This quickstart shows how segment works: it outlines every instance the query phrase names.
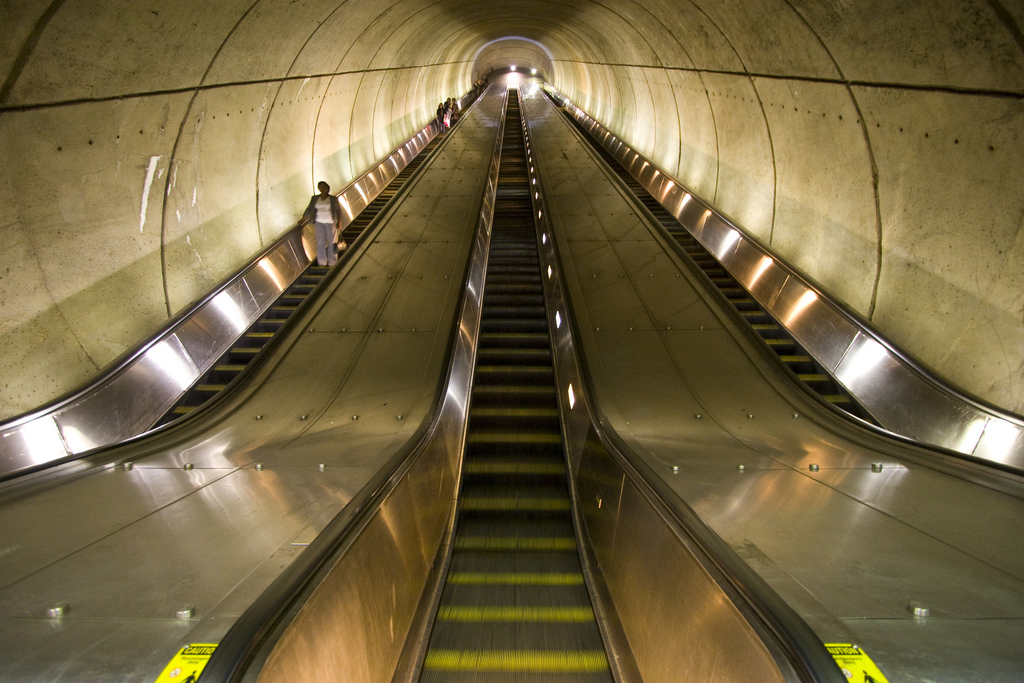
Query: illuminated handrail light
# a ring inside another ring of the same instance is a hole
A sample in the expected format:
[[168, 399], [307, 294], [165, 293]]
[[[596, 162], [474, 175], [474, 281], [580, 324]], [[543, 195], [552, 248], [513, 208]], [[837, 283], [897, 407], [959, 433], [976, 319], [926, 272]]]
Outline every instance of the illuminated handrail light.
[[100, 445], [91, 439], [78, 428], [71, 426], [64, 427], [64, 438], [67, 444], [68, 452], [75, 454], [83, 453]]
[[772, 258], [768, 256], [763, 256], [753, 276], [750, 281], [748, 286], [752, 287], [774, 262]]
[[286, 286], [282, 277], [276, 266], [275, 266], [268, 257], [260, 260], [258, 264], [261, 269], [273, 280], [278, 290], [279, 291], [283, 291]]
[[234, 327], [238, 333], [244, 332], [247, 327], [249, 322], [246, 316], [238, 304], [230, 295], [227, 291], [222, 291], [215, 296], [212, 302], [214, 306], [228, 321]]
[[568, 386], [567, 394], [569, 403], [570, 409], [573, 409], [576, 401], [574, 392], [571, 382]]
[[556, 329], [559, 329], [562, 321], [561, 316], [559, 311], [556, 311], [555, 320], [556, 325]]
[[675, 184], [673, 180], [667, 179], [662, 189], [662, 202], [666, 199], [669, 193], [675, 188]]
[[729, 251], [740, 239], [740, 233], [736, 230], [732, 228], [729, 228], [716, 253], [719, 260], [723, 259]]
[[[786, 325], [791, 326], [807, 308], [817, 301], [818, 297], [816, 293], [812, 290], [806, 290], [789, 312], [786, 319]], [[878, 342], [871, 341], [870, 344], [873, 344], [878, 349], [864, 350], [868, 348], [866, 346], [859, 350], [855, 359], [860, 363], [868, 364], [868, 362], [875, 363], [887, 354], [885, 350]], [[864, 354], [862, 359], [860, 353]]]
[[198, 376], [198, 372], [194, 365], [189, 361], [171, 344], [170, 340], [176, 337], [163, 340], [149, 349], [145, 355], [146, 364], [151, 364], [156, 368], [168, 379], [176, 384], [181, 391], [187, 390]]
[[[20, 436], [27, 450], [33, 464], [44, 464], [65, 456], [68, 452], [52, 416], [48, 415], [36, 419], [21, 426], [16, 433]], [[11, 436], [15, 433], [5, 434], [5, 437]]]
[[1017, 442], [1021, 435], [1021, 428], [1006, 420], [998, 418], [989, 418], [984, 428], [982, 436], [986, 445], [984, 457], [988, 459], [993, 459], [999, 462], [1008, 462], [1013, 454]]

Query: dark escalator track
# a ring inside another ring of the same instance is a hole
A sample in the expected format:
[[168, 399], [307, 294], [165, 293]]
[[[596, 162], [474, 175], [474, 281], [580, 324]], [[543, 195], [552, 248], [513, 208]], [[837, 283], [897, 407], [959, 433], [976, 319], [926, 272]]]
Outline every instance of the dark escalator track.
[[796, 379], [827, 402], [852, 415], [873, 424], [878, 423], [792, 336], [788, 331], [763, 308], [739, 282], [735, 280], [710, 252], [678, 222], [614, 156], [610, 153], [564, 108], [560, 108], [564, 116], [582, 137], [679, 245], [682, 250], [726, 299], [750, 328], [775, 354]]
[[482, 311], [479, 347], [472, 394], [462, 485], [451, 558], [420, 678], [425, 683], [460, 681], [611, 681], [607, 658], [577, 552], [554, 380], [536, 235], [530, 201], [517, 91], [512, 90], [509, 99]]
[[[318, 266], [314, 260], [306, 269], [281, 295], [235, 342], [221, 357], [179, 400], [154, 426], [160, 426], [181, 418], [204, 404], [222, 391], [242, 373], [261, 351], [284, 327], [290, 318], [319, 286], [331, 269], [325, 266]], [[354, 242], [431, 155], [443, 137], [435, 136], [378, 195], [342, 230], [342, 238], [349, 246]], [[343, 256], [343, 251], [339, 256], [339, 262]]]

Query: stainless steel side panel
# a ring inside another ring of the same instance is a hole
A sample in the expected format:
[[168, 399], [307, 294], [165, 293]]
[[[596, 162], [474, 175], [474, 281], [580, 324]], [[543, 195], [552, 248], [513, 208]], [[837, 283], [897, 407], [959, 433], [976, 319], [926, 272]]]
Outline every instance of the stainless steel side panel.
[[176, 336], [172, 334], [149, 348], [127, 369], [98, 390], [91, 393], [67, 409], [55, 413], [54, 418], [70, 454], [79, 454], [119, 440], [126, 434], [141, 433], [171, 407], [181, 393], [191, 385], [198, 375], [197, 370]]
[[946, 444], [963, 453], [972, 453], [977, 445], [986, 424], [986, 416], [969, 406], [936, 392], [918, 376], [910, 372], [885, 347], [866, 335], [859, 333], [836, 370], [836, 377], [856, 395], [864, 397], [865, 405], [869, 410], [890, 416], [902, 425], [902, 433], [921, 441]]
[[351, 683], [379, 683], [391, 680], [435, 557], [452, 517], [460, 469], [473, 373], [500, 151], [502, 114], [497, 129], [495, 147], [471, 259], [446, 391], [432, 428], [409, 467], [365, 525], [353, 533], [351, 541], [274, 646], [256, 680], [263, 682], [344, 680]]
[[[541, 266], [548, 274], [544, 281], [563, 427], [577, 502], [589, 540], [643, 681], [788, 681], [797, 679], [788, 663], [777, 661], [763, 639], [765, 634], [751, 623], [750, 617], [704, 565], [693, 541], [681, 530], [618, 459], [609, 453], [591, 412], [571, 332], [556, 247], [550, 235], [543, 195], [533, 198], [535, 214], [541, 214]], [[530, 175], [538, 180], [536, 187], [544, 186], [535, 170]], [[533, 111], [526, 99], [524, 117]]]
[[[793, 335], [805, 348], [815, 349], [813, 354], [827, 370], [834, 372], [855, 338], [859, 333], [856, 327], [819, 297], [817, 293], [795, 277], [790, 276], [782, 287], [770, 311]], [[851, 389], [855, 396], [860, 396]]]

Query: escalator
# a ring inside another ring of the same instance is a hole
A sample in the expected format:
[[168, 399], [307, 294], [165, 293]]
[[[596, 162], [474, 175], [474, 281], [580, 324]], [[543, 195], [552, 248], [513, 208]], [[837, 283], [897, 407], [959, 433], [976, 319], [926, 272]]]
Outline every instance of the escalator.
[[778, 358], [792, 377], [826, 402], [847, 413], [872, 424], [878, 424], [871, 414], [809, 354], [778, 321], [773, 318], [753, 297], [685, 227], [654, 198], [638, 180], [611, 154], [563, 107], [557, 107], [568, 122], [576, 129], [580, 136], [599, 156], [679, 246], [681, 250], [719, 292], [748, 326]]
[[509, 98], [481, 318], [480, 340], [471, 398], [461, 494], [450, 562], [419, 680], [429, 683], [461, 679], [487, 680], [513, 675], [544, 674], [547, 681], [611, 681], [606, 655], [577, 554], [556, 396], [536, 236], [531, 207], [517, 93], [512, 89]]
[[[517, 90], [510, 90], [491, 168], [464, 287], [461, 317], [454, 330], [447, 388], [423, 440], [382, 469], [226, 633], [202, 675], [211, 681], [370, 680], [435, 683], [522, 681], [629, 683], [652, 671], [679, 671], [681, 680], [704, 680], [711, 670], [722, 680], [831, 681], [841, 675], [820, 642], [688, 508], [653, 486], [608, 443], [589, 418], [584, 393], [576, 397], [573, 420], [556, 381], [567, 373], [565, 325], [548, 319], [549, 307], [562, 296], [549, 267], [551, 240], [540, 243]], [[836, 675], [813, 678], [801, 672], [822, 666]], [[662, 596], [657, 589], [668, 581], [676, 587]], [[649, 600], [649, 609], [631, 609]]]
[[[203, 405], [226, 388], [243, 372], [262, 350], [284, 327], [291, 317], [313, 293], [327, 276], [332, 268], [317, 265], [314, 260], [302, 273], [258, 319], [254, 321], [213, 366], [193, 384], [154, 426], [160, 426], [175, 421]], [[348, 245], [352, 244], [391, 201], [406, 183], [412, 178], [442, 140], [442, 136], [435, 136], [357, 216], [342, 230], [341, 237]]]

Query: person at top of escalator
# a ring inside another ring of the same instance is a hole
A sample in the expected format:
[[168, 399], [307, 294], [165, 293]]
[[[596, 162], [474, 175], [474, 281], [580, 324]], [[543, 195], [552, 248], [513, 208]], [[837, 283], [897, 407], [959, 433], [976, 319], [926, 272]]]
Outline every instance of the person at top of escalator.
[[[320, 193], [312, 196], [304, 214], [305, 219], [314, 223], [317, 247], [317, 265], [332, 267], [337, 261], [337, 241], [340, 233], [341, 223], [341, 206], [337, 197], [331, 195], [329, 184], [321, 180], [317, 186]], [[344, 241], [340, 246], [344, 249]]]

